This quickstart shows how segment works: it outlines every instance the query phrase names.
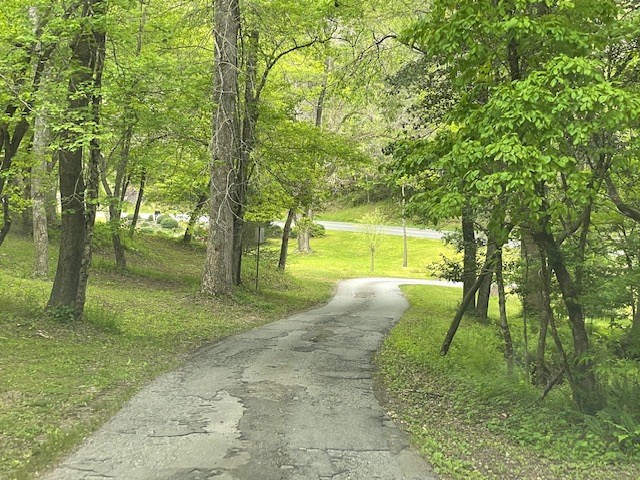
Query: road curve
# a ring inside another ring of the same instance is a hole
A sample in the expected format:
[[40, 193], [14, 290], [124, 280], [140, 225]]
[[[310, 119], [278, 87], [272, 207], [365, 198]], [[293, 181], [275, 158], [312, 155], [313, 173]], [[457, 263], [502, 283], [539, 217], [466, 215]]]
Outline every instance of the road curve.
[[[363, 232], [365, 225], [352, 223], [320, 220], [316, 222], [320, 224], [328, 230], [346, 231], [353, 232]], [[421, 238], [440, 239], [450, 232], [418, 228], [406, 227], [407, 237]], [[401, 236], [404, 235], [403, 227], [399, 226], [379, 226], [380, 233], [387, 235]]]
[[199, 479], [232, 480], [328, 479], [341, 480], [431, 480], [437, 478], [427, 463], [409, 447], [407, 438], [384, 413], [374, 396], [372, 356], [391, 327], [409, 306], [398, 287], [401, 283], [451, 285], [444, 282], [401, 279], [357, 279], [341, 283], [334, 298], [323, 307], [254, 329], [200, 349], [184, 366], [153, 381], [55, 470], [44, 476], [45, 480], [64, 480], [110, 478], [126, 480], [194, 480]]
[[[365, 225], [361, 224], [344, 222], [319, 220], [315, 223], [317, 223], [325, 227], [326, 230], [335, 231], [342, 231], [360, 233], [364, 232]], [[451, 232], [409, 227], [406, 227], [407, 237], [420, 238], [441, 239], [447, 234]], [[400, 236], [404, 236], [403, 227], [399, 226], [379, 226], [380, 233], [387, 235]], [[272, 222], [280, 227], [284, 227], [284, 222], [280, 221]]]

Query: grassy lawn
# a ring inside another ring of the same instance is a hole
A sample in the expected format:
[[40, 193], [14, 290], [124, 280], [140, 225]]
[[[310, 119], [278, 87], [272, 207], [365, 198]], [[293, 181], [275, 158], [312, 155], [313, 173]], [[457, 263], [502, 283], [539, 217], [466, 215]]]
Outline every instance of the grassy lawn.
[[453, 249], [444, 245], [440, 240], [408, 238], [408, 267], [402, 267], [403, 244], [401, 236], [385, 236], [381, 245], [376, 253], [373, 273], [370, 267], [370, 252], [363, 234], [347, 232], [327, 231], [324, 237], [311, 239], [311, 246], [314, 252], [308, 255], [295, 252], [295, 240], [293, 240], [290, 249], [292, 253], [288, 260], [290, 270], [296, 277], [320, 280], [378, 276], [412, 278], [433, 278], [431, 264], [440, 260], [440, 255], [446, 253], [451, 254]]
[[[390, 201], [380, 201], [367, 204], [354, 205], [338, 202], [331, 204], [325, 209], [317, 214], [317, 220], [336, 221], [354, 223], [362, 223], [362, 218], [377, 209], [386, 217], [385, 225], [402, 225], [402, 211], [401, 207], [398, 203]], [[415, 219], [407, 218], [407, 226], [421, 228], [436, 228], [440, 230], [455, 230], [460, 228], [459, 222], [454, 219], [449, 221], [443, 222], [437, 226], [430, 224], [425, 224]]]
[[[71, 323], [45, 317], [42, 310], [51, 288], [51, 281], [32, 279], [33, 249], [30, 239], [10, 235], [0, 250], [0, 425], [0, 479], [27, 479], [54, 462], [103, 422], [146, 382], [179, 364], [190, 351], [207, 342], [249, 329], [325, 301], [334, 285], [331, 281], [298, 280], [265, 267], [261, 271], [261, 289], [257, 292], [249, 287], [239, 289], [234, 298], [213, 300], [199, 294], [198, 289], [204, 257], [204, 248], [200, 246], [183, 246], [172, 239], [142, 235], [130, 245], [128, 256], [130, 270], [125, 276], [114, 273], [108, 248], [96, 254], [88, 295], [87, 322]], [[253, 266], [247, 262], [246, 283], [252, 286]], [[52, 271], [56, 257], [52, 254]]]

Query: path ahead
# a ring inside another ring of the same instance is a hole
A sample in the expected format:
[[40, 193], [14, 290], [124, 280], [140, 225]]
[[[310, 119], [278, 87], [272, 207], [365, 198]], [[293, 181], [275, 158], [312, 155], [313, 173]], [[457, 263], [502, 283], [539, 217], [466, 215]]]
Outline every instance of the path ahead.
[[110, 478], [126, 480], [151, 479], [274, 480], [278, 479], [431, 480], [436, 478], [427, 463], [408, 446], [407, 438], [384, 413], [374, 397], [372, 356], [388, 331], [408, 306], [398, 287], [402, 283], [447, 284], [443, 282], [379, 279], [359, 279], [342, 283], [332, 301], [324, 307], [264, 326], [201, 349], [179, 370], [160, 377], [137, 395], [113, 418], [55, 471], [44, 477], [48, 480], [64, 480]]

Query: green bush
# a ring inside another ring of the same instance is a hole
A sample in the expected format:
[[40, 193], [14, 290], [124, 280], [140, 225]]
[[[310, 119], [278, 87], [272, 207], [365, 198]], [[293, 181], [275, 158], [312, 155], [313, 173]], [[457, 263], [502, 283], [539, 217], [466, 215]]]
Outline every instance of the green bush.
[[179, 225], [178, 221], [168, 216], [167, 216], [159, 222], [161, 227], [165, 229], [171, 229], [175, 230]]
[[[320, 238], [326, 236], [326, 230], [324, 226], [313, 221], [310, 225], [310, 236], [313, 238]], [[298, 232], [298, 225], [292, 229], [290, 237], [297, 238]]]

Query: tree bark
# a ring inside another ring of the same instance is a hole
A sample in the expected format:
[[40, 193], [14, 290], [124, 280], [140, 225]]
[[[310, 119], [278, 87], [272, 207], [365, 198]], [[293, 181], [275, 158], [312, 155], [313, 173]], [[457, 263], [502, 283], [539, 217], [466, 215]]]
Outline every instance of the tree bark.
[[[82, 258], [75, 309], [75, 318], [83, 317], [89, 276], [89, 271], [92, 260], [93, 239], [99, 191], [99, 168], [102, 157], [101, 149], [96, 130], [90, 142], [89, 162], [87, 170], [86, 200], [85, 211], [85, 234]], [[93, 68], [93, 89], [91, 97], [91, 112], [93, 124], [95, 129], [101, 124], [102, 86], [102, 79], [106, 50], [106, 32], [102, 27], [98, 29], [94, 27], [93, 32], [94, 59]], [[95, 1], [92, 14], [104, 15], [106, 11], [106, 3], [101, 1]]]
[[503, 261], [502, 248], [498, 248], [496, 254], [496, 266], [495, 270], [496, 276], [496, 280], [498, 288], [500, 319], [500, 323], [505, 345], [505, 351], [504, 353], [508, 368], [510, 373], [513, 369], [514, 361], [514, 355], [513, 344], [509, 326], [506, 308], [506, 298], [503, 274]]
[[288, 212], [287, 218], [284, 225], [283, 230], [280, 252], [278, 267], [280, 270], [284, 271], [286, 267], [286, 263], [288, 254], [288, 248], [292, 222], [295, 216], [295, 209], [291, 208]]
[[[479, 319], [487, 320], [488, 316], [488, 310], [490, 301], [492, 278], [493, 280], [493, 272], [490, 272], [478, 290], [477, 297], [476, 312], [475, 312]], [[492, 239], [489, 239], [487, 243], [486, 254], [486, 258], [489, 258], [494, 255], [496, 250], [495, 243]]]
[[234, 263], [233, 278], [234, 284], [239, 286], [242, 282], [241, 274], [245, 218], [251, 157], [255, 144], [255, 130], [258, 119], [258, 101], [256, 89], [258, 43], [259, 39], [258, 31], [250, 31], [247, 43], [246, 74], [244, 100], [244, 113], [242, 121], [242, 129], [239, 159], [236, 169], [236, 183], [234, 191], [234, 201], [233, 205], [234, 213], [233, 265]]
[[311, 218], [309, 214], [312, 210], [308, 210], [303, 213], [300, 222], [296, 218], [296, 223], [298, 228], [297, 237], [298, 247], [298, 251], [302, 253], [311, 253], [312, 251], [310, 244], [310, 228]]
[[70, 77], [68, 92], [68, 112], [74, 120], [75, 125], [62, 131], [61, 136], [64, 144], [59, 153], [59, 174], [62, 216], [59, 258], [51, 294], [47, 305], [49, 309], [68, 309], [68, 313], [80, 318], [84, 305], [81, 278], [84, 263], [87, 269], [85, 247], [87, 222], [85, 216], [85, 185], [83, 173], [83, 150], [78, 144], [78, 130], [83, 130], [87, 123], [93, 121], [93, 111], [89, 108], [95, 93], [95, 80], [94, 76], [96, 63], [100, 62], [96, 34], [93, 17], [105, 7], [101, 0], [84, 0], [82, 17], [90, 20], [72, 42], [72, 63], [75, 67]]
[[22, 211], [22, 226], [23, 234], [30, 237], [33, 233], [33, 219], [32, 200], [31, 193], [32, 189], [31, 176], [31, 168], [28, 168], [21, 177], [22, 185], [21, 184], [23, 201], [27, 206]]
[[[463, 262], [463, 271], [462, 275], [463, 287], [463, 298], [466, 298], [468, 292], [470, 292], [476, 281], [477, 259], [477, 247], [475, 235], [474, 218], [474, 214], [471, 206], [468, 204], [462, 209], [462, 224], [463, 250], [464, 255]], [[468, 307], [472, 309], [476, 309], [476, 299], [474, 294], [469, 300]]]
[[480, 287], [482, 283], [487, 277], [493, 273], [495, 267], [496, 255], [487, 258], [479, 276], [477, 278], [475, 282], [464, 297], [462, 303], [458, 308], [447, 333], [441, 349], [440, 354], [444, 356], [448, 353], [451, 344], [459, 326], [462, 318], [474, 299], [477, 291]]
[[190, 216], [188, 224], [183, 237], [183, 243], [187, 244], [191, 242], [193, 234], [193, 230], [196, 224], [198, 218], [203, 210], [208, 198], [208, 193], [210, 189], [208, 185], [206, 191], [202, 193], [199, 197], [197, 202]]
[[34, 275], [38, 277], [47, 277], [49, 273], [48, 227], [47, 220], [45, 186], [48, 175], [47, 166], [48, 162], [47, 153], [50, 135], [47, 126], [47, 119], [43, 111], [38, 111], [35, 116], [33, 146], [32, 151], [34, 158], [31, 177], [31, 189], [33, 222], [33, 233], [35, 252], [35, 258]]
[[140, 211], [141, 205], [143, 199], [147, 173], [146, 168], [143, 167], [141, 174], [138, 194], [135, 207], [129, 232], [130, 237], [133, 237], [139, 218]]
[[598, 386], [592, 362], [584, 357], [589, 353], [589, 344], [583, 309], [580, 303], [575, 283], [568, 270], [565, 261], [558, 245], [550, 233], [543, 231], [535, 234], [534, 238], [544, 251], [548, 259], [549, 266], [553, 271], [559, 286], [562, 298], [571, 324], [574, 350], [574, 357], [572, 391], [574, 400], [582, 412], [589, 414], [594, 414], [603, 408], [606, 402]]
[[237, 48], [239, 25], [239, 9], [238, 0], [214, 0], [214, 26], [215, 48], [214, 71], [214, 98], [216, 105], [214, 112], [212, 148], [209, 234], [202, 285], [203, 292], [215, 295], [229, 294], [233, 286], [233, 240], [234, 216], [230, 199], [235, 181], [234, 168], [239, 153], [238, 136], [237, 101], [238, 81]]

